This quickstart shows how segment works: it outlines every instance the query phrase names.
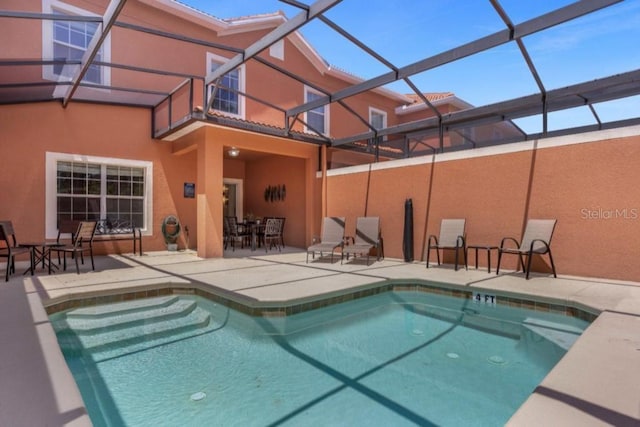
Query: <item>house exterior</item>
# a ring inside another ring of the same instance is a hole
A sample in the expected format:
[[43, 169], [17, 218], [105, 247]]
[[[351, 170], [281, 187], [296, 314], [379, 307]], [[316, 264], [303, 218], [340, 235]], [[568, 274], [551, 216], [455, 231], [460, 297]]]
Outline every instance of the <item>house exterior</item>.
[[[321, 210], [321, 181], [316, 178], [322, 150], [319, 145], [233, 130], [203, 121], [159, 139], [153, 138], [152, 126], [162, 127], [162, 114], [133, 106], [136, 100], [123, 91], [81, 87], [77, 90], [83, 102], [70, 102], [65, 108], [59, 101], [47, 102], [27, 98], [2, 106], [2, 128], [9, 143], [3, 145], [4, 159], [15, 159], [2, 168], [8, 202], [2, 216], [13, 220], [26, 238], [55, 238], [59, 222], [66, 219], [126, 218], [142, 228], [146, 250], [162, 249], [164, 245], [159, 226], [166, 215], [177, 215], [188, 235], [183, 232], [181, 246], [195, 248], [205, 257], [222, 256], [222, 214], [224, 209], [223, 188], [237, 187], [237, 215], [287, 216], [287, 244], [304, 248], [317, 231]], [[212, 41], [210, 46], [154, 36], [122, 26], [111, 29], [96, 60], [114, 64], [131, 64], [168, 70], [188, 76], [204, 76], [235, 54], [217, 46], [243, 49], [285, 21], [281, 12], [223, 21], [172, 1], [141, 0], [128, 2], [120, 18], [126, 24], [181, 34], [186, 38]], [[359, 80], [343, 71], [330, 67], [297, 32], [260, 54], [276, 65], [304, 76], [308, 84], [296, 81], [260, 63], [247, 63], [225, 76], [224, 84], [283, 107], [319, 96], [318, 87], [335, 90]], [[3, 40], [20, 40], [16, 43], [3, 43], [0, 54], [4, 58], [78, 59], [86, 49], [99, 24], [92, 22], [19, 19], [7, 21], [0, 31]], [[245, 96], [222, 89], [215, 96], [211, 113], [234, 120], [282, 127], [282, 114]], [[117, 88], [132, 87], [150, 91], [166, 82], [173, 87], [182, 84], [183, 77], [141, 74], [126, 68], [92, 65], [85, 76], [85, 82]], [[394, 109], [411, 102], [411, 98], [384, 89], [361, 95], [350, 107], [363, 117], [391, 124], [400, 120]], [[102, 15], [108, 2], [39, 0], [5, 2], [4, 8], [15, 11], [74, 16]], [[341, 136], [353, 131], [348, 112], [330, 106], [305, 113], [305, 120], [293, 124], [293, 132], [312, 133], [310, 127], [325, 135]], [[66, 64], [45, 64], [28, 67], [29, 81], [42, 84], [60, 82], [72, 76], [73, 68]], [[276, 203], [264, 201], [264, 189], [271, 185], [287, 186], [287, 198]], [[16, 69], [2, 67], [0, 76], [4, 84], [15, 81]], [[205, 89], [201, 83], [191, 104], [203, 110]], [[127, 249], [126, 242], [104, 243], [106, 252]], [[49, 86], [51, 100], [61, 96], [69, 86]], [[23, 175], [29, 170], [26, 189], [15, 178]], [[231, 146], [241, 151], [238, 159], [227, 155]], [[184, 195], [187, 187], [195, 188], [194, 198]], [[28, 125], [34, 116], [40, 117], [37, 125]], [[179, 113], [173, 100], [174, 116]], [[360, 122], [357, 131], [367, 128]]]
[[[635, 128], [456, 152], [455, 147], [473, 148], [475, 139], [485, 140], [493, 135], [517, 137], [518, 131], [509, 122], [439, 135], [426, 134], [378, 147], [360, 141], [347, 150], [327, 146], [322, 135], [340, 138], [384, 126], [407, 123], [437, 114], [418, 97], [377, 88], [350, 98], [347, 106], [333, 103], [304, 113], [293, 123], [285, 124], [282, 110], [359, 82], [358, 78], [327, 64], [297, 31], [257, 55], [262, 60], [247, 62], [223, 78], [218, 86], [205, 87], [203, 77], [286, 21], [280, 13], [221, 20], [170, 0], [130, 0], [109, 32], [96, 61], [113, 65], [91, 65], [84, 78], [96, 87], [82, 86], [68, 105], [60, 101], [70, 86], [63, 83], [74, 71], [73, 64], [57, 62], [0, 66], [0, 84], [5, 86], [0, 102], [2, 219], [11, 219], [23, 240], [55, 238], [61, 219], [128, 218], [142, 228], [145, 251], [166, 248], [160, 226], [167, 215], [177, 215], [183, 228], [178, 247], [195, 249], [202, 258], [223, 256], [223, 215], [286, 216], [286, 244], [305, 248], [319, 232], [323, 215], [347, 216], [347, 232], [352, 234], [357, 215], [381, 216], [386, 256], [402, 258], [402, 211], [405, 199], [413, 199], [415, 223], [415, 254], [422, 254], [427, 235], [437, 233], [441, 217], [467, 217], [470, 242], [497, 244], [504, 235], [519, 236], [527, 217], [550, 217], [559, 219], [553, 248], [560, 273], [630, 279], [640, 274], [640, 266], [626, 267], [640, 237], [638, 222], [640, 190], [628, 184], [639, 180], [639, 129]], [[89, 45], [97, 23], [43, 19], [3, 19], [0, 24], [0, 58], [17, 62], [25, 58], [45, 61], [62, 57], [78, 59]], [[72, 16], [103, 15], [107, 0], [6, 0], [3, 10]], [[451, 94], [423, 94], [441, 115], [466, 108], [468, 104]], [[130, 242], [116, 241], [97, 246], [105, 253], [130, 251]], [[286, 187], [286, 198], [273, 201], [264, 197], [267, 187]], [[34, 84], [12, 99], [9, 85], [26, 80]], [[170, 74], [140, 72], [134, 68], [171, 70]], [[255, 125], [274, 128], [272, 133], [255, 132]], [[214, 93], [214, 100], [208, 110], [205, 93]], [[450, 153], [435, 156], [441, 147], [453, 148]], [[422, 156], [403, 159], [412, 149]], [[305, 77], [303, 82], [279, 70]], [[161, 34], [181, 34], [180, 40]], [[288, 138], [281, 131], [290, 125]]]

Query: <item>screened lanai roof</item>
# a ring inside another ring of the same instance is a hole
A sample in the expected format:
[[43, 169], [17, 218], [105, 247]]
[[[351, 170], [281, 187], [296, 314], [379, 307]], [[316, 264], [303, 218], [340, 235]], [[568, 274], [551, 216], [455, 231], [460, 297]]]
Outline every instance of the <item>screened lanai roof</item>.
[[[282, 125], [256, 123], [208, 114], [207, 105], [193, 116], [212, 123], [348, 149], [369, 151], [375, 146], [376, 156], [404, 157], [442, 151], [445, 136], [459, 138], [458, 149], [523, 140], [550, 135], [588, 131], [640, 123], [640, 2], [603, 0], [532, 2], [517, 0], [491, 0], [468, 2], [398, 0], [393, 2], [362, 0], [319, 0], [307, 3], [295, 0], [263, 0], [251, 2], [181, 0], [111, 0], [102, 12], [91, 16], [63, 15], [64, 22], [99, 24], [82, 57], [55, 59], [53, 53], [40, 55], [32, 46], [22, 45], [20, 34], [45, 21], [62, 21], [61, 16], [36, 10], [0, 7], [0, 22], [16, 36], [0, 48], [0, 104], [58, 100], [66, 106], [69, 102], [84, 101], [151, 107], [158, 113], [169, 110], [168, 100], [185, 96], [188, 81], [222, 86], [219, 77], [244, 63], [257, 61], [292, 80], [307, 84], [324, 95], [315, 100], [294, 105], [277, 105], [274, 100], [257, 98], [251, 92], [239, 94], [281, 113]], [[100, 49], [112, 27], [228, 51], [229, 61], [208, 75], [180, 73], [178, 68], [158, 68], [140, 57], [122, 64], [101, 56]], [[152, 4], [222, 33], [235, 31], [238, 26], [249, 23], [270, 32], [259, 41], [239, 48], [139, 24], [132, 24], [127, 5], [135, 1]], [[298, 45], [305, 45], [317, 66], [348, 83], [344, 89], [336, 90], [321, 86], [257, 55], [285, 37], [296, 37]], [[372, 90], [396, 98], [399, 116], [420, 109], [431, 111], [431, 117], [376, 129], [350, 107], [351, 98]], [[329, 104], [346, 111], [357, 125], [353, 134], [339, 137], [292, 131], [293, 123], [304, 121], [304, 112]], [[153, 76], [137, 86], [108, 86], [90, 82], [96, 65], [132, 74]], [[157, 136], [165, 136], [185, 126], [189, 122], [183, 116], [157, 131]], [[56, 80], [42, 81], [42, 67], [57, 67], [65, 77]], [[443, 113], [437, 106], [444, 102], [454, 104], [456, 111]]]

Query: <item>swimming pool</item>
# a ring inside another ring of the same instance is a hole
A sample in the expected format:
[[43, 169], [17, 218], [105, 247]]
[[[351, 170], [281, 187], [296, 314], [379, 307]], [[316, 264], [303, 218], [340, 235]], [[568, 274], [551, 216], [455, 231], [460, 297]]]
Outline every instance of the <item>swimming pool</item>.
[[93, 423], [97, 426], [220, 425], [256, 426], [379, 425], [503, 425], [562, 356], [588, 324], [582, 320], [551, 313], [482, 304], [470, 300], [418, 292], [389, 292], [286, 317], [252, 317], [197, 296], [173, 296], [71, 310], [50, 316], [68, 364], [78, 384]]

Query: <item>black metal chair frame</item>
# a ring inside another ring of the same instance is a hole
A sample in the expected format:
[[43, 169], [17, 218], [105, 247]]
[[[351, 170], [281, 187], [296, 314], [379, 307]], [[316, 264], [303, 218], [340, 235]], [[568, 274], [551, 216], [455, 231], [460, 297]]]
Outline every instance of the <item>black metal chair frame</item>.
[[33, 247], [20, 247], [17, 241], [11, 221], [0, 221], [0, 240], [5, 242], [5, 246], [0, 248], [0, 258], [7, 258], [7, 264], [5, 277], [5, 281], [8, 281], [11, 273], [15, 274], [15, 256], [20, 254], [27, 253], [29, 254], [31, 274], [33, 275], [35, 267], [34, 262]]
[[426, 264], [426, 268], [429, 268], [429, 264], [430, 254], [431, 249], [436, 249], [437, 261], [438, 265], [441, 265], [439, 250], [455, 250], [455, 261], [454, 268], [456, 272], [458, 270], [459, 252], [462, 248], [462, 253], [464, 257], [464, 263], [465, 269], [468, 269], [467, 253], [466, 240], [464, 236], [458, 236], [456, 240], [456, 246], [440, 246], [438, 242], [438, 238], [434, 235], [430, 235], [428, 241], [428, 247]]
[[265, 249], [265, 251], [275, 246], [280, 251], [282, 250], [280, 245], [282, 241], [281, 226], [282, 222], [280, 218], [268, 218], [265, 223], [264, 230], [261, 236]]
[[[66, 270], [67, 266], [66, 259], [66, 254], [70, 253], [75, 261], [77, 275], [80, 274], [78, 259], [78, 254], [80, 256], [82, 264], [84, 265], [84, 252], [89, 252], [91, 260], [92, 270], [95, 270], [95, 266], [92, 246], [97, 227], [97, 221], [81, 221], [75, 234], [75, 239], [71, 245], [65, 245], [57, 247], [52, 247], [51, 250], [58, 253], [58, 260], [61, 252], [63, 255], [63, 270]], [[51, 272], [51, 262], [48, 266]]]
[[[548, 254], [554, 278], [557, 278], [556, 270], [551, 251], [550, 242], [547, 242], [541, 239], [535, 239], [531, 241], [530, 247], [526, 250], [522, 250], [520, 242], [516, 239], [512, 237], [506, 237], [501, 240], [500, 246], [498, 249], [498, 259], [496, 271], [499, 275], [502, 253], [518, 255], [519, 260], [518, 263], [518, 270], [521, 266], [526, 278], [528, 281], [530, 275], [532, 258], [534, 254], [541, 255]], [[517, 248], [508, 248], [504, 246], [507, 241], [511, 241], [514, 242]], [[534, 249], [536, 243], [540, 243], [544, 245], [544, 250]], [[527, 257], [527, 263], [526, 267], [523, 259], [523, 255]]]
[[237, 218], [232, 216], [225, 216], [223, 219], [226, 225], [226, 229], [227, 231], [225, 241], [225, 249], [230, 241], [233, 251], [235, 251], [235, 241], [239, 239], [241, 243], [241, 248], [245, 248], [244, 247], [245, 240], [251, 237], [251, 232], [244, 230], [240, 231], [240, 226], [237, 221]]

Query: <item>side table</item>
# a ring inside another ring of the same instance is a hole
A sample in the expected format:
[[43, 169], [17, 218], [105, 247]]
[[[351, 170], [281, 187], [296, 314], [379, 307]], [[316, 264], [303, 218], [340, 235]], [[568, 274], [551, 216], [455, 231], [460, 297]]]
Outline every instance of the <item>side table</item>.
[[466, 248], [475, 250], [475, 268], [478, 269], [478, 250], [485, 250], [487, 253], [487, 270], [489, 274], [491, 271], [491, 251], [500, 249], [496, 246], [490, 245], [468, 245]]
[[24, 274], [30, 271], [32, 276], [36, 268], [39, 263], [42, 262], [42, 268], [48, 267], [50, 275], [51, 273], [51, 267], [58, 269], [57, 265], [51, 263], [51, 248], [56, 247], [64, 246], [64, 244], [56, 242], [28, 242], [26, 243], [21, 243], [20, 246], [30, 248], [31, 254], [31, 263], [30, 268], [25, 271]]

